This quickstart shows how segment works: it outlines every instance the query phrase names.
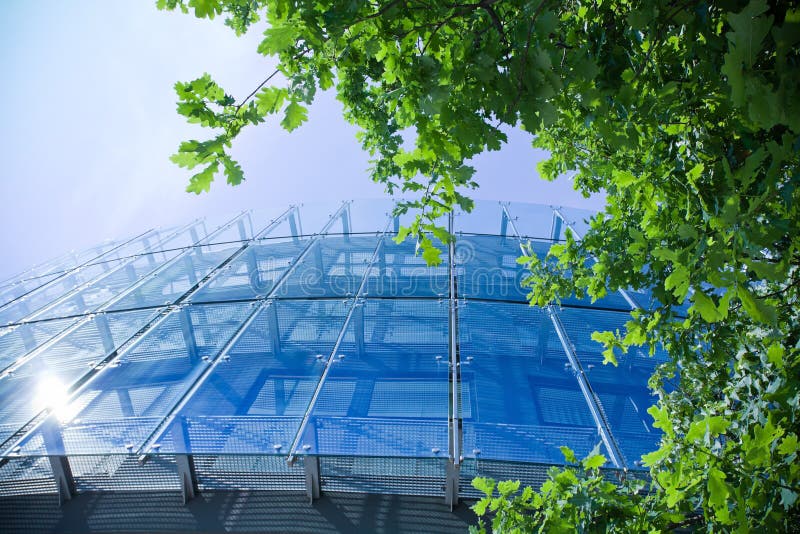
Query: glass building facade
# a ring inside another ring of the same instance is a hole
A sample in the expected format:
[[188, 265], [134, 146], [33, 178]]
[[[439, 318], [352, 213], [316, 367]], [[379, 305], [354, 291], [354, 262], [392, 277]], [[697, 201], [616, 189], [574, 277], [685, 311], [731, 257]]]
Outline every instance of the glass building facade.
[[148, 231], [124, 241], [61, 257], [0, 283], [0, 496], [56, 494], [61, 502], [83, 492], [175, 491], [188, 501], [200, 491], [261, 490], [304, 493], [312, 500], [325, 491], [433, 496], [451, 505], [478, 495], [469, 483], [475, 475], [540, 484], [548, 466], [564, 463], [559, 446], [568, 445], [581, 457], [599, 445], [610, 470], [639, 470], [639, 455], [656, 447], [659, 437], [645, 410], [654, 402], [645, 383], [663, 353], [631, 352], [620, 358], [619, 368], [602, 365], [601, 346], [589, 339], [595, 330], [623, 330], [631, 308], [648, 305], [649, 295], [619, 291], [595, 302], [573, 298], [546, 308], [529, 307], [521, 282], [526, 270], [516, 261], [526, 243], [540, 256], [570, 228], [579, 236], [585, 231], [587, 212], [518, 203], [478, 202], [471, 213], [454, 213], [446, 222], [457, 239], [440, 245], [442, 264], [429, 269], [410, 242], [395, 243], [393, 236], [409, 220], [392, 216], [393, 203], [382, 200], [293, 206], [280, 213], [245, 212], [224, 220], [198, 220], [178, 228]]

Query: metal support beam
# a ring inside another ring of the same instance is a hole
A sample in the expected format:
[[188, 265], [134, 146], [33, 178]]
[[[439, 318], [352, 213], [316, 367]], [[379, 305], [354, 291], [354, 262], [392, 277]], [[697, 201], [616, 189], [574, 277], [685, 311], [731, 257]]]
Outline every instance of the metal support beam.
[[57, 488], [59, 500], [59, 505], [63, 505], [67, 501], [71, 499], [75, 494], [75, 485], [68, 459], [64, 456], [49, 456], [48, 458], [54, 477]]
[[[238, 223], [237, 221], [237, 225], [239, 232], [240, 240], [245, 242], [248, 238], [247, 237], [247, 232], [245, 224], [243, 219], [239, 219]], [[249, 215], [248, 214], [248, 219], [250, 219]]]
[[199, 493], [196, 472], [192, 456], [189, 452], [189, 438], [185, 424], [182, 420], [180, 425], [173, 425], [171, 434], [176, 450], [186, 451], [185, 453], [176, 455], [175, 459], [177, 470], [181, 484], [181, 494], [185, 505]]
[[573, 345], [569, 339], [565, 329], [556, 310], [553, 306], [549, 305], [547, 309], [570, 364], [575, 374], [579, 386], [598, 429], [599, 433], [614, 466], [623, 469], [627, 468], [621, 451], [613, 435], [599, 399], [593, 390], [585, 373]]
[[303, 460], [304, 471], [305, 475], [305, 484], [306, 494], [309, 499], [310, 504], [312, 502], [320, 497], [320, 477], [319, 458], [314, 456], [306, 456]]
[[106, 355], [113, 352], [116, 348], [110, 328], [107, 315], [104, 312], [95, 316], [94, 319], [95, 325], [101, 338]]
[[269, 331], [272, 335], [270, 337], [271, 348], [274, 356], [277, 358], [281, 355], [282, 351], [281, 342], [281, 333], [279, 321], [277, 313], [277, 306], [273, 303], [268, 303], [269, 307], [266, 313], [269, 326]]
[[301, 230], [299, 230], [297, 212], [296, 210], [293, 210], [288, 219], [290, 227], [291, 234], [295, 243], [298, 242], [301, 234]]
[[175, 458], [178, 473], [181, 483], [181, 491], [183, 502], [186, 505], [190, 500], [194, 499], [197, 493], [197, 485], [193, 459], [191, 455], [185, 454], [178, 454]]
[[455, 463], [453, 460], [448, 460], [446, 466], [445, 493], [445, 504], [450, 507], [451, 512], [459, 504], [459, 486], [460, 464]]
[[[187, 277], [189, 281], [190, 286], [194, 286], [197, 282], [197, 277], [191, 253], [184, 256], [184, 264]], [[200, 257], [202, 257], [201, 247], [196, 247], [192, 252], [197, 254]]]
[[60, 427], [58, 422], [54, 416], [50, 416], [43, 422], [41, 434], [43, 438], [45, 449], [49, 453], [48, 458], [58, 492], [59, 500], [59, 505], [63, 505], [67, 501], [71, 499], [75, 494], [75, 484], [72, 472], [68, 460], [64, 454], [64, 446], [63, 439], [60, 432]]
[[360, 358], [365, 354], [365, 325], [364, 306], [359, 306], [354, 309], [353, 316], [353, 321], [356, 352], [355, 357]]
[[555, 242], [556, 242], [561, 240], [562, 226], [562, 218], [558, 215], [556, 210], [554, 210], [553, 215], [551, 227], [551, 232], [550, 239]]
[[[459, 472], [461, 460], [462, 423], [460, 415], [460, 359], [458, 339], [458, 299], [455, 263], [455, 242], [451, 241], [448, 248], [449, 290], [449, 320], [448, 324], [449, 338], [449, 363], [450, 367], [449, 384], [450, 389], [449, 418], [449, 438], [450, 458], [447, 465], [446, 474], [445, 502], [452, 509], [458, 504], [459, 488]], [[451, 211], [448, 215], [448, 230], [452, 235], [454, 231], [454, 215]]]
[[180, 319], [180, 325], [188, 356], [192, 362], [196, 362], [199, 358], [196, 340], [194, 333], [194, 329], [189, 311], [188, 309], [184, 307], [179, 311]]
[[502, 212], [501, 219], [500, 234], [502, 239], [501, 240], [502, 243], [505, 243], [507, 236], [508, 230], [508, 226], [509, 218], [506, 209], [503, 209]]

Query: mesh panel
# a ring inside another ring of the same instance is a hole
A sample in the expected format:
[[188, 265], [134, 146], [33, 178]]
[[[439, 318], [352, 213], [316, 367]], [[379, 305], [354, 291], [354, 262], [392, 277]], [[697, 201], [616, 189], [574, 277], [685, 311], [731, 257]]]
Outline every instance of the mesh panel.
[[445, 461], [435, 459], [373, 458], [361, 457], [319, 457], [321, 485], [322, 491], [330, 491], [376, 493], [415, 495], [444, 496]]
[[305, 476], [301, 461], [290, 467], [284, 457], [249, 455], [194, 455], [193, 459], [199, 490], [259, 490], [301, 492], [305, 491]]
[[0, 466], [0, 498], [17, 495], [24, 495], [48, 493], [58, 493], [49, 461], [47, 457], [30, 457], [14, 458], [7, 458], [5, 465]]
[[196, 247], [189, 252], [183, 253], [163, 268], [144, 280], [136, 289], [124, 295], [107, 308], [111, 310], [120, 310], [148, 306], [155, 306], [173, 303], [192, 288], [216, 267], [226, 260], [238, 249], [238, 245], [218, 245], [212, 246]]
[[75, 322], [75, 319], [62, 319], [54, 321], [48, 321], [26, 324], [0, 329], [0, 370], [12, 364], [18, 359], [36, 348]]
[[253, 299], [267, 295], [306, 245], [306, 241], [286, 241], [266, 240], [254, 245], [251, 245], [233, 261], [221, 270], [201, 289], [191, 298], [192, 302], [201, 302], [246, 299]]
[[311, 411], [309, 421], [301, 440], [299, 453], [327, 455], [355, 454], [374, 456], [434, 456], [447, 449], [447, 424], [449, 381], [447, 358], [448, 308], [441, 302], [404, 299], [369, 301], [357, 305], [338, 351], [330, 365], [327, 377], [321, 388], [319, 401]]
[[33, 278], [24, 279], [0, 285], [0, 306], [4, 306], [16, 299], [46, 284], [52, 280], [64, 274], [60, 272]]
[[103, 455], [101, 456], [72, 456], [68, 458], [75, 482], [77, 492], [114, 491], [162, 491], [167, 490], [180, 491], [181, 488], [174, 457], [165, 455], [150, 455], [142, 464], [135, 455]]
[[116, 267], [100, 279], [85, 287], [57, 305], [50, 308], [38, 316], [38, 318], [52, 318], [64, 316], [83, 314], [97, 309], [103, 304], [120, 294], [126, 289], [148, 274], [156, 270], [168, 260], [178, 254], [178, 251], [172, 251], [168, 253], [149, 254], [136, 258]]
[[515, 261], [521, 254], [518, 241], [514, 238], [507, 238], [492, 236], [462, 236], [457, 240], [456, 257], [459, 297], [527, 302], [528, 289], [522, 288], [521, 281], [529, 272]]
[[[549, 316], [540, 309], [521, 304], [481, 303], [470, 302], [459, 307], [459, 329], [461, 364], [463, 435], [464, 456], [493, 460], [546, 463], [560, 463], [564, 460], [558, 446], [568, 445], [580, 455], [585, 455], [600, 441], [593, 418], [575, 379]], [[468, 411], [463, 409], [467, 398], [472, 408]]]
[[275, 296], [279, 298], [301, 298], [354, 296], [357, 291], [378, 243], [378, 238], [374, 236], [328, 236], [315, 241], [308, 252], [276, 291]]
[[[446, 254], [442, 255], [442, 263], [435, 267], [428, 267], [421, 254], [417, 254], [416, 245], [413, 241], [406, 240], [399, 244], [395, 243], [393, 238], [388, 237], [383, 240], [374, 265], [370, 272], [364, 294], [375, 297], [446, 297], [449, 293], [449, 279], [448, 258]], [[446, 251], [447, 246], [434, 239], [435, 246], [441, 250]]]
[[[58, 412], [62, 420], [60, 431], [63, 443], [56, 443], [55, 448], [63, 447], [65, 454], [88, 454], [120, 451], [131, 445], [134, 450], [138, 450], [164, 417], [242, 323], [252, 306], [245, 304], [214, 306], [198, 306], [176, 311], [145, 335], [141, 342], [95, 377], [69, 405]], [[209, 360], [203, 360], [202, 355], [208, 355]]]
[[38, 353], [15, 370], [13, 374], [0, 381], [0, 419], [8, 429], [0, 434], [0, 443], [8, 438], [14, 426], [20, 427], [42, 410], [49, 407], [58, 408], [66, 401], [69, 389], [74, 383], [88, 373], [120, 344], [143, 326], [152, 312], [138, 312], [95, 317], [85, 322], [55, 343]]
[[4, 308], [0, 309], [0, 325], [20, 321], [24, 318], [31, 318], [35, 316], [37, 311], [83, 284], [105, 274], [120, 263], [116, 261], [82, 267], [73, 271], [67, 275], [59, 278], [20, 299], [15, 301]]

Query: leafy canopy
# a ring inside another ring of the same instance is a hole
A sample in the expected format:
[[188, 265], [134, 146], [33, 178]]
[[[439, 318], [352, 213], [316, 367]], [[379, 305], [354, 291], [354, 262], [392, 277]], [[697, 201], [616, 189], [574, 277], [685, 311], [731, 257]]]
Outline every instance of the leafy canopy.
[[[608, 205], [581, 240], [571, 235], [542, 262], [532, 253], [520, 260], [530, 267], [531, 303], [545, 305], [574, 293], [598, 298], [619, 288], [651, 295], [651, 306], [633, 312], [624, 332], [597, 332], [608, 362], [616, 365], [615, 352], [639, 345], [663, 346], [672, 358], [652, 376], [650, 386], [660, 399], [649, 411], [664, 434], [660, 448], [641, 459], [652, 474], [647, 493], [637, 493], [638, 485], [603, 483], [593, 459], [579, 468], [555, 469], [539, 493], [508, 483], [497, 485], [501, 496], [486, 503], [504, 529], [537, 528], [629, 531], [694, 527], [720, 531], [766, 527], [784, 531], [799, 523], [800, 464], [797, 460], [800, 360], [800, 254], [798, 199], [800, 195], [800, 12], [795, 1], [736, 0], [706, 1], [657, 0], [533, 1], [348, 0], [158, 0], [158, 6], [209, 18], [220, 16], [239, 34], [264, 16], [270, 25], [257, 51], [278, 57], [279, 66], [247, 97], [237, 102], [207, 76], [176, 85], [181, 115], [216, 132], [210, 140], [183, 142], [172, 161], [198, 172], [192, 176], [189, 191], [207, 191], [220, 167], [232, 185], [242, 181], [242, 171], [226, 152], [242, 128], [276, 114], [287, 131], [301, 126], [317, 90], [335, 88], [348, 120], [360, 127], [359, 140], [372, 157], [371, 177], [392, 192], [408, 192], [420, 198], [401, 205], [401, 211], [415, 210], [416, 218], [398, 237], [417, 239], [429, 264], [440, 260], [431, 237], [449, 238], [437, 219], [457, 206], [468, 211], [473, 206], [465, 192], [477, 185], [468, 160], [483, 151], [499, 149], [505, 140], [502, 126], [518, 126], [534, 134], [534, 144], [552, 153], [538, 168], [546, 179], [574, 171], [576, 188], [585, 193], [606, 192]], [[407, 131], [414, 146], [402, 142]]]

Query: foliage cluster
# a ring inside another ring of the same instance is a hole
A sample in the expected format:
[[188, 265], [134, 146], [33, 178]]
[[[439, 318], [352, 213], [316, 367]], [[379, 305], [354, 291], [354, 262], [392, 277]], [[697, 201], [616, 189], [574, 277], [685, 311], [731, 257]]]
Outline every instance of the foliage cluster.
[[[243, 127], [279, 113], [282, 126], [290, 131], [306, 120], [306, 107], [319, 89], [335, 88], [348, 120], [360, 127], [359, 141], [372, 156], [371, 177], [393, 191], [410, 192], [420, 197], [401, 206], [417, 215], [401, 236], [417, 239], [431, 264], [439, 260], [430, 236], [450, 237], [436, 220], [455, 207], [472, 208], [464, 190], [477, 186], [468, 160], [482, 151], [499, 149], [505, 140], [502, 126], [518, 126], [536, 135], [534, 143], [553, 155], [538, 168], [544, 179], [574, 171], [576, 188], [587, 194], [604, 190], [608, 203], [585, 236], [554, 246], [545, 262], [532, 253], [520, 260], [530, 267], [531, 303], [545, 305], [574, 293], [595, 298], [619, 289], [651, 295], [651, 306], [633, 311], [624, 331], [595, 333], [609, 365], [632, 346], [664, 347], [672, 357], [649, 381], [659, 401], [649, 411], [664, 434], [660, 448], [642, 458], [653, 480], [643, 493], [634, 483], [607, 484], [595, 467], [598, 455], [553, 473], [539, 493], [499, 483], [500, 496], [479, 502], [478, 511], [492, 510], [502, 530], [545, 528], [660, 530], [678, 527], [744, 531], [761, 526], [785, 531], [799, 524], [800, 464], [797, 460], [800, 407], [800, 165], [800, 13], [796, 1], [736, 0], [533, 0], [460, 2], [456, 0], [157, 0], [160, 8], [192, 10], [197, 17], [226, 16], [226, 23], [241, 34], [262, 16], [270, 23], [258, 52], [277, 56], [279, 65], [252, 94], [238, 102], [207, 76], [176, 85], [180, 114], [219, 133], [210, 140], [184, 142], [172, 160], [188, 168], [203, 167], [191, 179], [189, 191], [206, 191], [221, 166], [231, 184], [242, 181], [242, 171], [226, 150]], [[402, 133], [413, 133], [413, 148], [404, 144]], [[480, 480], [479, 486], [491, 493], [495, 484]], [[283, 85], [266, 86], [277, 75]]]

